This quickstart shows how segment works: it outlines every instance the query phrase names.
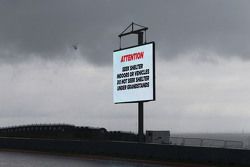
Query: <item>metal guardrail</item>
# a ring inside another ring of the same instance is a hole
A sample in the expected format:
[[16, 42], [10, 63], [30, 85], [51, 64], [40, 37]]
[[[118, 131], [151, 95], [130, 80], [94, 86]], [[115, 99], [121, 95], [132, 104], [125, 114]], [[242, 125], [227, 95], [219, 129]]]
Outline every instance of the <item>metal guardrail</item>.
[[173, 145], [191, 146], [204, 147], [210, 147], [227, 148], [242, 149], [243, 147], [243, 143], [242, 141], [224, 140], [216, 139], [198, 138], [193, 138], [175, 137], [170, 137], [170, 144]]

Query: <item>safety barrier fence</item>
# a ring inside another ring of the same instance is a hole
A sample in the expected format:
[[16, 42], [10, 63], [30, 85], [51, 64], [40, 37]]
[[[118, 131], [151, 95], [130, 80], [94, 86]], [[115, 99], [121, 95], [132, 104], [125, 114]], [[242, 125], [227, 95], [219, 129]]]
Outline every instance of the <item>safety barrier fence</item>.
[[216, 139], [198, 138], [193, 138], [175, 137], [170, 137], [170, 144], [173, 145], [189, 146], [206, 147], [210, 147], [227, 148], [242, 149], [243, 147], [243, 143], [242, 141], [224, 140]]

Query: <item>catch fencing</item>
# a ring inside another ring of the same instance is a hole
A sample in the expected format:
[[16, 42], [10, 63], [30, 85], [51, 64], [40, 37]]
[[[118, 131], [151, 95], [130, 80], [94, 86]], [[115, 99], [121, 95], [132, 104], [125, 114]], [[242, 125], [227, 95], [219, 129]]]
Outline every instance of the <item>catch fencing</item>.
[[243, 147], [243, 143], [242, 141], [224, 140], [215, 139], [199, 138], [193, 138], [175, 137], [170, 137], [170, 144], [173, 145], [189, 146], [206, 147], [210, 147], [225, 148], [242, 149]]

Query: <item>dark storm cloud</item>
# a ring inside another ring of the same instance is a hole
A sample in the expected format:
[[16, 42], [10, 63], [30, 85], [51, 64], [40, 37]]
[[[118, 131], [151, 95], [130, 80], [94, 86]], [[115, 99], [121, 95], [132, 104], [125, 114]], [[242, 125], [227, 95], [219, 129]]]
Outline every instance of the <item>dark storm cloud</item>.
[[250, 54], [250, 35], [249, 31], [250, 27], [250, 1], [245, 1], [215, 0], [207, 1], [203, 0], [175, 1], [158, 0], [154, 1], [149, 0], [141, 1], [93, 0], [28, 0], [16, 1], [2, 0], [0, 3], [0, 53], [1, 61], [8, 62], [18, 62], [37, 56], [47, 59], [64, 59], [68, 50], [73, 50], [72, 45], [78, 43], [82, 55], [89, 61], [95, 64], [107, 64], [111, 63], [112, 51], [118, 48], [118, 40], [117, 35], [129, 24], [133, 21], [149, 27], [148, 39], [156, 41], [162, 57], [168, 58], [172, 58], [179, 54], [185, 53], [191, 51], [202, 50], [214, 52], [226, 57], [235, 56], [239, 56], [243, 58], [248, 58]]

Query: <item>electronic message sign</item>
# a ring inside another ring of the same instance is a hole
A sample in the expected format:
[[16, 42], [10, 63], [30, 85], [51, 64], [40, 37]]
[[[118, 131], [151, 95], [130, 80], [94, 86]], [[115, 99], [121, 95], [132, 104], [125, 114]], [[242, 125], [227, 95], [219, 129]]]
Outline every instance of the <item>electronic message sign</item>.
[[154, 46], [154, 42], [145, 44], [124, 49], [114, 51], [113, 54], [113, 103], [124, 103], [144, 101], [151, 101], [155, 100], [155, 83], [154, 50], [155, 52]]

